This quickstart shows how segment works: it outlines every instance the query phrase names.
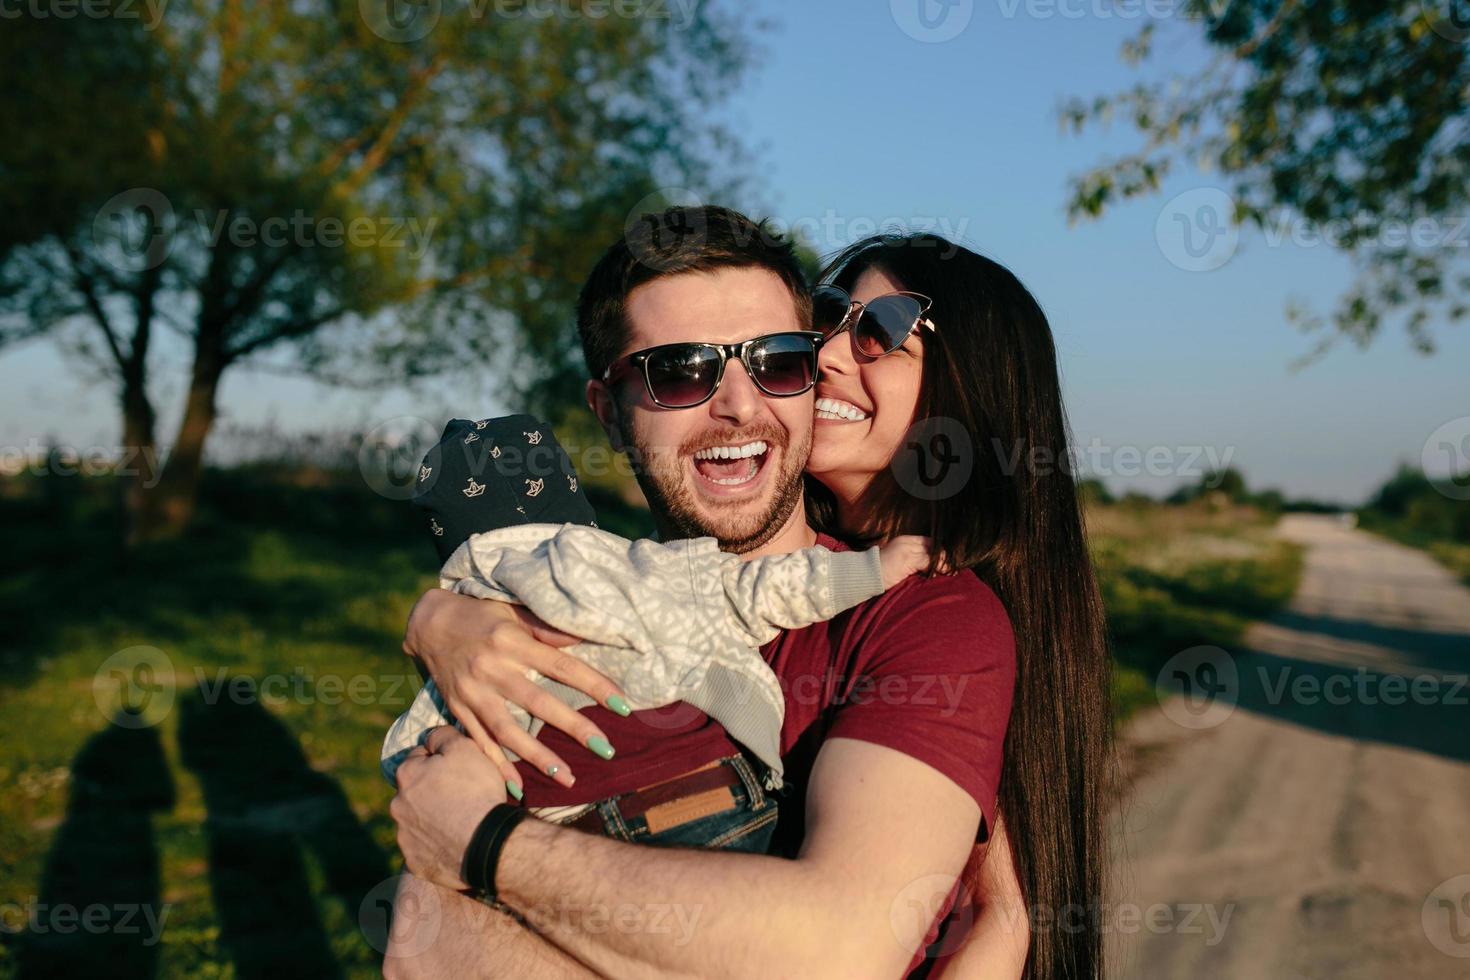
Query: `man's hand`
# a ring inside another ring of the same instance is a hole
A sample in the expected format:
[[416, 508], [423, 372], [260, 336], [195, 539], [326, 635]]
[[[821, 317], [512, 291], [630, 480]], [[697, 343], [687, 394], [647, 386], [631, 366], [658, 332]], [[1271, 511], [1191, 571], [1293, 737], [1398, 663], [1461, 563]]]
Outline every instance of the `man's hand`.
[[397, 842], [409, 869], [417, 876], [455, 890], [468, 888], [461, 875], [464, 855], [473, 833], [490, 809], [506, 800], [506, 789], [498, 769], [468, 738], [450, 727], [435, 728], [421, 745], [410, 753], [397, 771], [398, 793], [390, 804], [390, 813], [398, 826]]
[[486, 756], [498, 766], [504, 780], [519, 783], [520, 778], [499, 747], [504, 746], [544, 773], [558, 766], [557, 782], [570, 787], [574, 773], [566, 761], [516, 725], [505, 706], [507, 700], [585, 745], [594, 737], [607, 737], [586, 715], [570, 708], [528, 679], [528, 669], [558, 680], [622, 714], [628, 714], [622, 691], [607, 677], [562, 649], [580, 641], [551, 627], [520, 606], [455, 594], [443, 589], [428, 590], [410, 612], [403, 648], [427, 668], [451, 712]]

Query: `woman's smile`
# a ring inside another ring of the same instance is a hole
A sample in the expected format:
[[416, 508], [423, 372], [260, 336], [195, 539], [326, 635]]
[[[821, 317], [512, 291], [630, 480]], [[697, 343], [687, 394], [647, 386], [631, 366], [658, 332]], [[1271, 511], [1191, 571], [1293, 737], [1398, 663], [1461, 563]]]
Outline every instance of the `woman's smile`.
[[847, 400], [830, 395], [823, 395], [820, 389], [815, 404], [815, 419], [820, 421], [851, 422], [867, 420], [872, 413]]

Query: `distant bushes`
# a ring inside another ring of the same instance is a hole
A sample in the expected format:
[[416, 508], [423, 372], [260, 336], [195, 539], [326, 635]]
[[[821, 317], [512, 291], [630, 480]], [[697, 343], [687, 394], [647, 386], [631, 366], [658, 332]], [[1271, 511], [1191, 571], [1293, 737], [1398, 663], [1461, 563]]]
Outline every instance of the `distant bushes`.
[[1278, 514], [1283, 512], [1338, 513], [1344, 509], [1340, 505], [1309, 499], [1289, 499], [1279, 490], [1271, 488], [1256, 490], [1250, 488], [1243, 473], [1232, 467], [1206, 472], [1197, 483], [1182, 486], [1167, 497], [1165, 502], [1174, 505], [1185, 505], [1201, 501], [1218, 505], [1234, 505], [1250, 507], [1268, 514]]
[[1457, 498], [1464, 496], [1461, 487], [1446, 480], [1434, 481], [1427, 478], [1421, 471], [1403, 465], [1358, 513], [1360, 526], [1414, 547], [1422, 548], [1470, 585], [1470, 501]]
[[1455, 498], [1464, 494], [1446, 481], [1431, 481], [1421, 471], [1403, 465], [1358, 514], [1364, 526], [1382, 529], [1391, 526], [1426, 538], [1470, 543], [1470, 501]]

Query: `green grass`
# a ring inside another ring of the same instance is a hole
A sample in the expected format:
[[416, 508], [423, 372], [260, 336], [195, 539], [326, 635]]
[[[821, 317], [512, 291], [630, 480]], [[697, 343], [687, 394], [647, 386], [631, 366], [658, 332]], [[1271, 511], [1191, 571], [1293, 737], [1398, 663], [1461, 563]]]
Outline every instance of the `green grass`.
[[[125, 556], [114, 545], [112, 513], [98, 500], [8, 499], [5, 526], [15, 529], [0, 606], [12, 631], [0, 687], [0, 739], [7, 747], [0, 773], [0, 903], [90, 906], [168, 905], [163, 941], [152, 948], [108, 934], [8, 936], [0, 951], [0, 976], [35, 974], [203, 976], [256, 973], [262, 964], [295, 962], [314, 975], [376, 976], [380, 961], [357, 927], [359, 905], [372, 888], [396, 871], [387, 787], [376, 770], [383, 729], [414, 695], [417, 676], [398, 647], [412, 596], [432, 583], [433, 557], [404, 507], [362, 492], [221, 484], [211, 488], [209, 509], [188, 539]], [[113, 653], [141, 645], [155, 648], [151, 688], [157, 725], [135, 728], [109, 724], [120, 687], [108, 680], [94, 697], [94, 674]], [[280, 678], [259, 695], [217, 685], [231, 677]], [[128, 857], [139, 849], [157, 854], [152, 862]]]
[[1122, 504], [1090, 509], [1088, 517], [1093, 557], [1107, 614], [1115, 661], [1114, 688], [1116, 718], [1119, 724], [1138, 710], [1157, 703], [1154, 678], [1162, 664], [1173, 654], [1197, 645], [1233, 646], [1252, 621], [1267, 617], [1289, 601], [1300, 579], [1302, 556], [1300, 547], [1272, 538], [1270, 530], [1275, 518], [1247, 507], [1218, 508], [1198, 503], [1178, 507], [1144, 504]]
[[[398, 647], [413, 597], [432, 583], [435, 561], [408, 506], [372, 495], [357, 481], [307, 481], [239, 471], [210, 474], [201, 520], [185, 540], [125, 554], [117, 547], [110, 488], [98, 481], [0, 482], [0, 513], [8, 532], [0, 595], [7, 635], [0, 654], [0, 948], [0, 979], [47, 975], [209, 977], [266, 975], [286, 963], [311, 976], [377, 976], [381, 959], [358, 925], [359, 910], [400, 867], [377, 757], [383, 731], [417, 690], [417, 676]], [[1251, 617], [1271, 612], [1293, 589], [1298, 565], [1294, 551], [1268, 541], [1260, 517], [1181, 508], [1117, 506], [1093, 511], [1097, 560], [1121, 662], [1117, 684], [1123, 712], [1153, 700], [1151, 663], [1198, 642], [1229, 644]], [[29, 909], [59, 904], [119, 917], [128, 906], [167, 907], [161, 942], [145, 946], [138, 935], [77, 931], [16, 931]], [[153, 674], [140, 673], [129, 697], [116, 679], [96, 674], [110, 656], [140, 646], [153, 647]], [[605, 526], [636, 535], [646, 517], [599, 487], [595, 501]], [[217, 685], [237, 676], [266, 684], [259, 692]]]

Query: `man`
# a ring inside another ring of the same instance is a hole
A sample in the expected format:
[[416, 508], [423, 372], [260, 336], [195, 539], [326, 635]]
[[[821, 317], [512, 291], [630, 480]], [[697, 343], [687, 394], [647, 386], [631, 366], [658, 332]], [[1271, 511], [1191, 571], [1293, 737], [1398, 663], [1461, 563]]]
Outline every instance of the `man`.
[[[899, 976], [918, 962], [991, 809], [1014, 665], [1005, 661], [1010, 635], [995, 638], [995, 662], [954, 666], [929, 657], [924, 636], [887, 637], [885, 649], [862, 652], [825, 625], [786, 634], [764, 652], [790, 692], [783, 750], [798, 796], [783, 804], [782, 830], [792, 842], [783, 857], [640, 847], [541, 821], [524, 819], [506, 839], [493, 875], [500, 904], [526, 917], [534, 933], [508, 917], [416, 880], [406, 888], [399, 903], [419, 928], [396, 930], [384, 971], [391, 976], [462, 974], [652, 976], [656, 975]], [[618, 358], [659, 345], [696, 342], [728, 345], [809, 326], [807, 300], [791, 250], [733, 211], [709, 208], [665, 217], [616, 243], [589, 279], [579, 316], [589, 368], [588, 402], [617, 450], [632, 452], [661, 537], [715, 536], [724, 549], [752, 557], [808, 547], [820, 540], [805, 518], [800, 477], [812, 439], [813, 396], [771, 397], [733, 356], [709, 399], [689, 408], [663, 408], [638, 372], [620, 384], [603, 382], [604, 370]], [[466, 847], [488, 809], [506, 798], [500, 772], [470, 738], [441, 728], [399, 771], [400, 793], [392, 805], [402, 851], [413, 874], [455, 890]], [[920, 703], [875, 703], [886, 679], [909, 680], [924, 671], [953, 671], [961, 698], [948, 716]], [[712, 481], [695, 458], [702, 449], [765, 443], [751, 472]], [[985, 764], [938, 762], [958, 753], [930, 751], [936, 742], [973, 745]], [[660, 241], [661, 228], [688, 226], [700, 231], [693, 241]], [[874, 681], [867, 703], [853, 695], [855, 676]], [[926, 589], [964, 589], [932, 579]]]

